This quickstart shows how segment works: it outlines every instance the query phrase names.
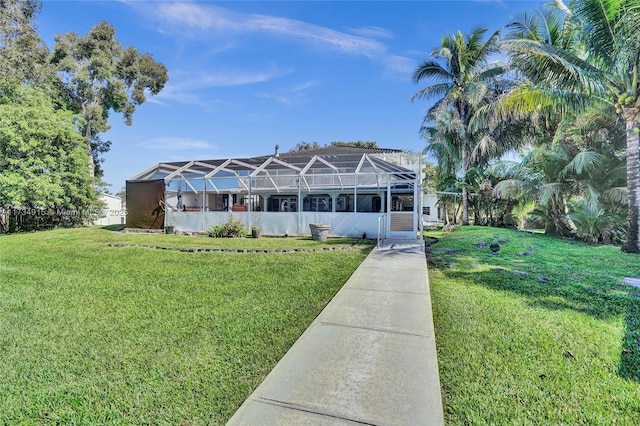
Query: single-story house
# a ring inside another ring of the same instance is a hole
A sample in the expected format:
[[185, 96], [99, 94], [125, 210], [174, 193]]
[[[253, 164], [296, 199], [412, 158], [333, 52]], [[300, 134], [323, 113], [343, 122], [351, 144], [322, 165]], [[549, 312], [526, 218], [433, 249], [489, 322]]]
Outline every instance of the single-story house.
[[124, 224], [126, 213], [122, 198], [114, 195], [104, 193], [100, 193], [98, 197], [100, 201], [104, 204], [104, 206], [99, 215], [92, 223], [94, 225], [98, 225], [102, 226], [109, 225]]
[[441, 223], [442, 221], [442, 213], [441, 209], [438, 205], [438, 197], [436, 193], [432, 191], [423, 191], [422, 198], [422, 219], [423, 225], [428, 226]]
[[172, 225], [177, 231], [192, 232], [208, 231], [212, 226], [226, 222], [230, 218], [243, 221], [248, 229], [257, 225], [265, 235], [310, 235], [309, 224], [331, 224], [330, 236], [362, 237], [364, 233], [370, 238], [416, 238], [422, 226], [422, 155], [394, 149], [343, 147], [334, 146], [304, 151], [280, 153], [277, 146], [274, 154], [257, 157], [159, 163], [134, 176], [126, 184], [127, 214], [126, 228], [159, 228]]

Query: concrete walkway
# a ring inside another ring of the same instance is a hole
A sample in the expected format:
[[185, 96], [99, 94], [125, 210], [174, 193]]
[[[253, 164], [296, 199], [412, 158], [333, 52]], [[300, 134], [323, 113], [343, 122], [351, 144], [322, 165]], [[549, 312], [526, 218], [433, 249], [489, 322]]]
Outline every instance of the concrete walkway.
[[329, 425], [352, 424], [385, 425], [443, 425], [443, 416], [430, 297], [425, 257], [418, 241], [387, 241], [385, 245], [372, 251], [343, 287], [230, 420], [228, 425]]

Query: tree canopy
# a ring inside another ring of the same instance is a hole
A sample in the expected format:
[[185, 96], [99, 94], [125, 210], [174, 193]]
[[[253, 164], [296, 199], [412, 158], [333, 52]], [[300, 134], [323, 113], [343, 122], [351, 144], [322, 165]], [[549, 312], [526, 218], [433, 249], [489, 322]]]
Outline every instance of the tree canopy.
[[[526, 216], [532, 226], [543, 225], [547, 232], [582, 238], [590, 242], [624, 242], [625, 251], [640, 253], [640, 0], [575, 0], [567, 5], [560, 0], [547, 3], [541, 12], [525, 13], [507, 25], [505, 39], [499, 40], [496, 33], [484, 45], [481, 38], [483, 31], [445, 36], [430, 58], [419, 64], [414, 74], [414, 82], [429, 81], [433, 83], [417, 92], [411, 99], [432, 99], [436, 101], [425, 116], [422, 133], [428, 143], [427, 150], [438, 161], [437, 186], [460, 188], [465, 201], [470, 190], [474, 195], [463, 209], [462, 222], [467, 223], [467, 207], [472, 208], [476, 222], [491, 223], [492, 210], [485, 206], [500, 206], [505, 222], [524, 226]], [[504, 151], [499, 149], [486, 150], [483, 162], [473, 152], [487, 136], [497, 142], [494, 147], [514, 148], [520, 146], [519, 161], [509, 163], [500, 157]], [[478, 58], [492, 47], [499, 47], [509, 60], [509, 67], [494, 67]], [[487, 97], [494, 90], [497, 96]]]
[[[61, 224], [71, 225], [83, 223], [98, 204], [97, 189], [101, 182], [101, 154], [109, 150], [111, 142], [102, 140], [101, 135], [109, 129], [108, 120], [111, 112], [121, 113], [129, 126], [137, 106], [143, 104], [149, 95], [157, 95], [167, 82], [167, 69], [148, 53], [141, 53], [131, 46], [124, 48], [115, 38], [115, 28], [107, 22], [98, 23], [86, 36], [79, 36], [73, 32], [56, 36], [56, 44], [52, 53], [40, 38], [35, 27], [35, 18], [41, 7], [40, 0], [0, 0], [0, 199], [4, 231], [8, 211], [14, 229]], [[31, 213], [16, 215], [10, 213], [15, 211]]]
[[349, 141], [351, 142], [335, 141], [332, 142], [328, 145], [326, 144], [322, 146], [315, 141], [311, 143], [303, 141], [297, 144], [290, 152], [303, 151], [313, 150], [318, 149], [323, 147], [334, 146], [352, 147], [363, 148], [378, 148], [377, 142], [373, 141]]
[[88, 211], [97, 204], [97, 197], [88, 172], [88, 165], [86, 159], [86, 144], [74, 125], [72, 112], [56, 108], [55, 103], [44, 93], [33, 88], [19, 89], [13, 98], [0, 98], [0, 199], [9, 210], [9, 215], [19, 216], [23, 224], [38, 222], [77, 224], [89, 216]]
[[89, 148], [96, 167], [96, 175], [101, 176], [100, 161], [100, 154], [109, 150], [110, 142], [101, 140], [98, 134], [106, 132], [109, 128], [108, 122], [110, 111], [122, 113], [126, 124], [131, 125], [136, 106], [143, 104], [146, 100], [147, 94], [155, 95], [160, 92], [168, 80], [167, 70], [164, 65], [154, 60], [151, 54], [139, 52], [131, 46], [124, 48], [115, 38], [115, 28], [110, 24], [103, 21], [92, 28], [86, 36], [80, 36], [73, 32], [55, 36], [56, 44], [51, 60], [62, 82], [63, 94], [71, 109], [80, 114], [81, 120], [79, 126]]

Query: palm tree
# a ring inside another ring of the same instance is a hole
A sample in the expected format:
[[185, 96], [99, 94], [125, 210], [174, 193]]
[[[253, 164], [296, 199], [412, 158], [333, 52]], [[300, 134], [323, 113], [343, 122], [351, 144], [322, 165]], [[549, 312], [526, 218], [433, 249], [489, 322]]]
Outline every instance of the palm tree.
[[[494, 186], [495, 195], [500, 198], [523, 201], [533, 201], [537, 204], [533, 215], [545, 223], [545, 232], [562, 235], [593, 235], [590, 231], [581, 229], [589, 221], [581, 220], [600, 210], [603, 215], [596, 223], [603, 224], [602, 219], [618, 218], [626, 212], [626, 193], [621, 186], [626, 184], [624, 162], [619, 152], [624, 149], [625, 137], [623, 130], [611, 117], [608, 110], [591, 110], [553, 127], [554, 134], [547, 134], [547, 130], [540, 128], [538, 137], [533, 140], [534, 147], [525, 155], [520, 163], [496, 164], [492, 168], [500, 168], [503, 179]], [[609, 242], [614, 241], [612, 236], [607, 238]], [[603, 240], [608, 231], [601, 234]]]
[[[470, 130], [469, 126], [476, 110], [490, 90], [492, 80], [506, 71], [504, 65], [496, 62], [489, 62], [490, 55], [498, 49], [498, 32], [494, 33], [483, 43], [483, 38], [487, 30], [479, 27], [466, 36], [459, 32], [442, 38], [440, 47], [433, 50], [430, 58], [421, 63], [414, 72], [413, 79], [416, 84], [428, 79], [435, 83], [422, 89], [409, 98], [412, 102], [417, 98], [435, 100], [435, 104], [426, 112], [425, 121], [437, 119], [448, 111], [452, 114], [451, 120], [459, 124], [454, 125], [458, 131], [457, 137], [453, 139], [459, 152], [460, 170], [462, 176], [466, 175], [472, 163], [473, 150], [483, 138]], [[462, 186], [462, 224], [469, 224], [469, 192], [467, 186]]]
[[640, 112], [640, 0], [575, 0], [569, 9], [561, 0], [555, 0], [564, 16], [563, 27], [567, 43], [563, 45], [550, 43], [535, 37], [519, 37], [505, 41], [504, 46], [510, 51], [515, 63], [529, 79], [529, 83], [522, 86], [506, 104], [508, 109], [521, 111], [548, 111], [564, 115], [570, 112], [576, 113], [596, 104], [608, 104], [613, 107], [619, 120], [624, 123], [626, 135], [626, 161], [629, 226], [625, 251], [640, 253], [640, 139], [638, 133]]

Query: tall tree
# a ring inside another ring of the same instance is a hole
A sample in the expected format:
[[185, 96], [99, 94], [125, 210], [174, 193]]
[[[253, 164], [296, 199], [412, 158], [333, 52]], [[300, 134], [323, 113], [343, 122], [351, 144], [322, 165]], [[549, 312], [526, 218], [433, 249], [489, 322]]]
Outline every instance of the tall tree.
[[115, 38], [115, 28], [107, 22], [101, 22], [92, 28], [86, 36], [79, 36], [74, 32], [55, 36], [56, 45], [50, 62], [55, 65], [64, 86], [64, 92], [71, 108], [80, 115], [82, 119], [79, 126], [91, 154], [90, 162], [95, 166], [95, 174], [101, 176], [100, 161], [101, 153], [108, 151], [110, 142], [101, 140], [99, 134], [109, 129], [108, 118], [111, 111], [122, 113], [126, 124], [130, 126], [135, 108], [146, 101], [147, 95], [157, 95], [168, 80], [167, 70], [164, 65], [154, 60], [151, 54], [138, 52], [134, 47], [124, 48]]
[[582, 111], [596, 103], [606, 103], [613, 107], [618, 118], [624, 123], [626, 135], [626, 158], [629, 226], [625, 251], [640, 253], [640, 138], [638, 132], [640, 117], [640, 0], [575, 0], [569, 8], [560, 0], [556, 0], [564, 16], [564, 27], [569, 29], [572, 36], [570, 46], [561, 46], [543, 42], [534, 38], [521, 37], [506, 41], [505, 45], [517, 62], [518, 67], [527, 75], [533, 84], [525, 85], [513, 97], [507, 108], [521, 111], [552, 110], [560, 114]]
[[22, 219], [28, 222], [38, 221], [54, 224], [62, 219], [68, 224], [74, 224], [86, 218], [83, 214], [97, 204], [96, 193], [89, 176], [86, 158], [86, 146], [83, 139], [74, 126], [72, 112], [58, 108], [50, 97], [40, 90], [30, 87], [17, 89], [12, 96], [0, 97], [0, 199], [4, 204], [17, 208], [26, 208], [28, 213]]
[[[446, 111], [451, 111], [453, 120], [459, 122], [459, 138], [455, 138], [459, 144], [461, 173], [464, 177], [472, 164], [472, 150], [480, 142], [478, 133], [470, 131], [469, 127], [475, 111], [483, 100], [493, 79], [506, 71], [502, 64], [489, 61], [491, 54], [498, 50], [498, 32], [494, 33], [486, 41], [482, 41], [487, 30], [480, 28], [465, 36], [460, 32], [442, 38], [440, 47], [433, 50], [430, 58], [419, 65], [413, 75], [413, 81], [417, 84], [430, 79], [434, 84], [418, 91], [410, 98], [411, 102], [418, 98], [435, 100], [435, 104], [428, 110], [425, 118], [428, 120]], [[462, 186], [462, 224], [469, 224], [469, 192], [467, 186]]]
[[0, 93], [4, 93], [18, 85], [26, 83], [41, 86], [49, 84], [54, 80], [55, 76], [48, 63], [49, 50], [37, 33], [35, 26], [35, 17], [41, 6], [41, 2], [37, 0], [0, 0]]

